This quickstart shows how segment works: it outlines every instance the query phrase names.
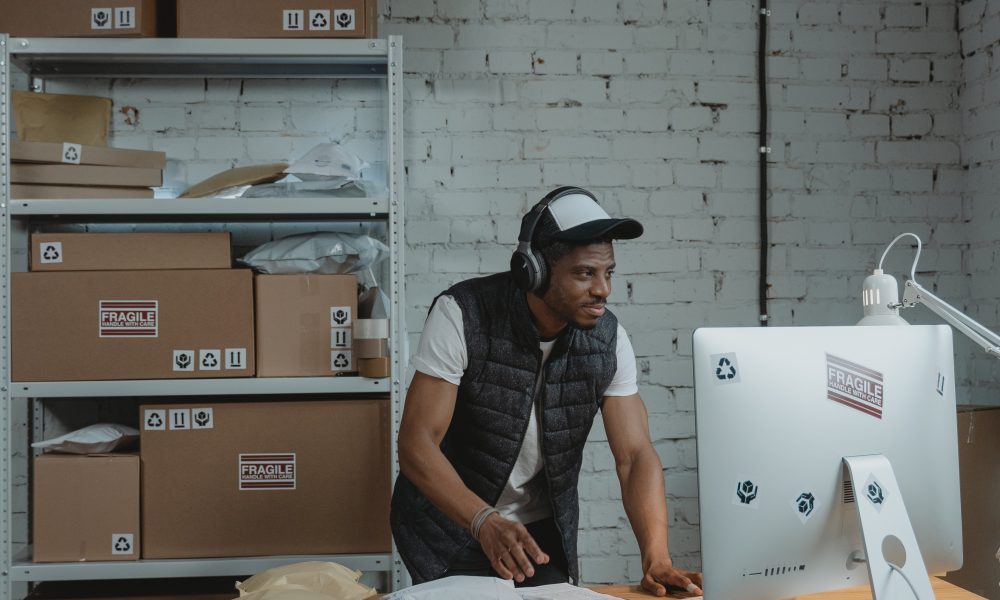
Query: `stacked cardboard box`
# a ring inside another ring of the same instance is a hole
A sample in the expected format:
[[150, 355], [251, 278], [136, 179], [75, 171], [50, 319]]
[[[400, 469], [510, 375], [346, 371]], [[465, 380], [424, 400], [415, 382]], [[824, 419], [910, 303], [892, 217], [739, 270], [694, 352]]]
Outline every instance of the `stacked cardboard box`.
[[357, 309], [357, 278], [353, 275], [284, 274], [280, 275], [256, 275], [256, 324], [257, 372], [260, 377], [307, 376], [326, 376], [355, 371], [357, 367], [353, 354], [352, 330]]
[[389, 407], [387, 398], [370, 399], [227, 403], [210, 400], [202, 403], [145, 405], [140, 408], [141, 427], [143, 559], [300, 554], [325, 554], [387, 552], [391, 546], [389, 523], [390, 480]]
[[254, 375], [253, 296], [251, 271], [231, 268], [229, 233], [90, 233], [86, 234], [38, 234], [32, 237], [32, 272], [12, 274], [12, 376], [16, 381], [41, 381], [245, 377]]
[[152, 187], [161, 186], [166, 157], [163, 152], [131, 150], [67, 143], [16, 140], [11, 142], [11, 196], [16, 199], [53, 198], [149, 198], [153, 196]]
[[340, 38], [377, 38], [378, 0], [215, 0], [208, 2], [201, 0], [177, 0], [177, 36], [201, 38], [263, 38], [286, 37]]
[[155, 0], [116, 0], [112, 3], [69, 0], [5, 0], [0, 15], [0, 30], [13, 36], [36, 37], [145, 37], [172, 32], [172, 20], [169, 11], [172, 3]]

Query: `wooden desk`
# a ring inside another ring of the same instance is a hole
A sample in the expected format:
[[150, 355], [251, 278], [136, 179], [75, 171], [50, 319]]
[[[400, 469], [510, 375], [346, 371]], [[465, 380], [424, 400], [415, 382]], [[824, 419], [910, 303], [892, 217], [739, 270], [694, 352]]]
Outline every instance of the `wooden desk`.
[[[985, 600], [980, 596], [935, 577], [931, 577], [931, 584], [937, 600]], [[810, 595], [800, 597], [794, 600], [872, 600], [869, 585], [847, 589]], [[594, 588], [595, 591], [627, 600], [648, 600], [656, 597], [632, 585], [618, 585]], [[678, 594], [668, 596], [674, 598], [688, 598], [690, 594]]]

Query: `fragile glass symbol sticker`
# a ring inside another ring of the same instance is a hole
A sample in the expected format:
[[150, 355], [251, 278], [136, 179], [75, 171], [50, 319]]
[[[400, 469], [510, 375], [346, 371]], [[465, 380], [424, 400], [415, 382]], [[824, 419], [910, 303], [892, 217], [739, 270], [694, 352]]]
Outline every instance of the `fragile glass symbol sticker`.
[[350, 306], [334, 306], [330, 308], [330, 326], [333, 328], [345, 327], [352, 326], [352, 310]]
[[355, 9], [342, 9], [334, 11], [334, 30], [355, 30]]
[[712, 370], [711, 377], [718, 384], [740, 383], [740, 373], [736, 353], [731, 352], [729, 353], [715, 354], [710, 356], [710, 366]]
[[733, 486], [733, 492], [732, 503], [736, 505], [757, 509], [760, 503], [759, 496], [760, 490], [755, 478], [749, 477], [738, 477]]
[[814, 494], [808, 491], [804, 491], [791, 500], [791, 504], [801, 522], [804, 524], [809, 521], [815, 512], [817, 501]]
[[210, 429], [214, 428], [214, 415], [213, 408], [208, 407], [206, 408], [195, 408], [191, 409], [191, 413], [192, 429]]
[[108, 29], [112, 29], [113, 25], [112, 20], [112, 8], [91, 8], [91, 29], [99, 30]]
[[173, 350], [172, 367], [173, 371], [194, 371], [195, 354], [194, 350]]

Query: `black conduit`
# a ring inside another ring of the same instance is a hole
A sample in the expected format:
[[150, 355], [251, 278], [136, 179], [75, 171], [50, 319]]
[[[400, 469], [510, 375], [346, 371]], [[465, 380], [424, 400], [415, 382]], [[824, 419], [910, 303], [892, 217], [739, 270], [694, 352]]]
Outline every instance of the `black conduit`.
[[759, 208], [760, 250], [759, 275], [759, 324], [767, 327], [769, 319], [767, 301], [768, 251], [769, 247], [768, 234], [768, 218], [767, 203], [768, 181], [767, 159], [769, 150], [768, 144], [767, 113], [768, 108], [766, 84], [767, 18], [769, 14], [766, 0], [761, 0], [759, 13], [758, 42], [758, 79], [759, 133]]

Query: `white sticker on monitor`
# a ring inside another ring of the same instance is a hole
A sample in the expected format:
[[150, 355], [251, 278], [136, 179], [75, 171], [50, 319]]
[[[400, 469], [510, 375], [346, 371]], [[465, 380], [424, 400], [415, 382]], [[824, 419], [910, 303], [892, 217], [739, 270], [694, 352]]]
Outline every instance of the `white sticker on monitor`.
[[96, 30], [104, 30], [113, 28], [113, 8], [91, 8], [90, 28]]
[[352, 311], [350, 306], [334, 306], [330, 308], [330, 326], [335, 328], [338, 327], [347, 327], [352, 326]]
[[337, 350], [331, 351], [331, 371], [336, 372], [351, 371], [352, 355], [351, 351]]
[[352, 31], [356, 29], [355, 9], [341, 9], [339, 10], [334, 10], [333, 21], [334, 19], [334, 29], [343, 31], [348, 30]]
[[331, 16], [329, 9], [320, 10], [310, 9], [309, 14], [308, 29], [316, 31], [330, 31]]
[[61, 242], [51, 241], [53, 242], [43, 242], [39, 244], [39, 262], [42, 264], [57, 264], [63, 262], [63, 252]]
[[736, 355], [733, 351], [728, 353], [716, 354], [710, 356], [710, 364], [713, 371], [712, 376], [716, 384], [728, 384], [740, 382], [740, 372]]
[[135, 555], [134, 537], [133, 533], [113, 533], [111, 537], [111, 555]]
[[69, 164], [80, 164], [82, 156], [82, 146], [78, 144], [66, 142], [63, 144], [63, 148], [61, 156], [61, 162]]
[[122, 7], [115, 8], [115, 13], [114, 28], [119, 29], [136, 29], [136, 10], [134, 6]]
[[816, 495], [809, 491], [803, 491], [791, 499], [791, 505], [801, 522], [804, 524], [808, 522], [816, 511], [817, 505]]
[[861, 494], [880, 512], [884, 506], [888, 498], [888, 492], [880, 482], [872, 475], [870, 475]]
[[736, 505], [755, 509], [759, 508], [760, 500], [759, 496], [760, 490], [756, 479], [752, 477], [739, 477], [734, 483], [732, 489], [733, 490], [732, 503]]
[[304, 30], [304, 10], [283, 10], [282, 22], [283, 30], [290, 31], [300, 31]]
[[165, 430], [167, 419], [166, 410], [162, 409], [148, 409], [144, 410], [143, 425], [144, 430]]
[[213, 408], [191, 408], [192, 429], [214, 429], [214, 415]]
[[169, 409], [169, 430], [187, 430], [191, 429], [191, 409]]

